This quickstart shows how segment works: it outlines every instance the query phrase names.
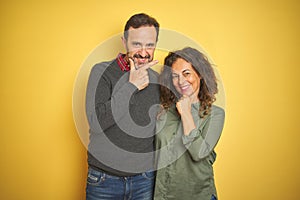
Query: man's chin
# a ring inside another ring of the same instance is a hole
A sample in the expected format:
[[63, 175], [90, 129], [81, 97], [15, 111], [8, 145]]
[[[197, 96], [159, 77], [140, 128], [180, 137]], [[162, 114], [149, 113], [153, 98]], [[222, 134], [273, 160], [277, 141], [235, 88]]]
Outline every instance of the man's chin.
[[137, 62], [138, 67], [144, 66], [145, 65], [151, 62], [153, 59], [144, 59], [140, 60], [140, 58]]
[[145, 62], [139, 62], [137, 63], [137, 67], [139, 67], [139, 68], [149, 63], [149, 61]]
[[147, 64], [148, 62], [144, 63], [138, 63], [136, 64], [137, 68], [140, 68]]

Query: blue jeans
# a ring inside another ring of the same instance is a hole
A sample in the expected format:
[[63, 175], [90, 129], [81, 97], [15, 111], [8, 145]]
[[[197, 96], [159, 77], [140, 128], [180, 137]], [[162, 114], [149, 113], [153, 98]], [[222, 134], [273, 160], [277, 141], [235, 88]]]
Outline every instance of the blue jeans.
[[212, 195], [211, 200], [217, 200], [217, 197], [214, 195]]
[[155, 172], [145, 172], [139, 175], [124, 177], [120, 177], [109, 175], [105, 173], [89, 168], [88, 173], [86, 191], [86, 200], [152, 200], [153, 198]]

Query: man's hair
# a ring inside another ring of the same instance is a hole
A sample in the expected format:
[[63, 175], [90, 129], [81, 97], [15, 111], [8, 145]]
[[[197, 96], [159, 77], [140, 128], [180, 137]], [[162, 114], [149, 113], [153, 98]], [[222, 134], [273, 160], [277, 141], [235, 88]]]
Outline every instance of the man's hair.
[[127, 22], [125, 26], [124, 33], [124, 37], [127, 41], [128, 37], [128, 31], [130, 27], [135, 28], [139, 28], [143, 26], [154, 26], [156, 30], [156, 40], [158, 40], [159, 28], [159, 24], [156, 20], [155, 18], [151, 17], [148, 15], [144, 13], [140, 13], [132, 16], [130, 18]]

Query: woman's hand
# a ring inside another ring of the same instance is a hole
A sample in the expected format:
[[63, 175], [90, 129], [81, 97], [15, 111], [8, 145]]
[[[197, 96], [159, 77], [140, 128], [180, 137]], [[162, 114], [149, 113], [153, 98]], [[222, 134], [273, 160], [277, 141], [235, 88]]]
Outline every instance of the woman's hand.
[[191, 102], [190, 97], [189, 97], [185, 95], [183, 95], [176, 104], [176, 107], [180, 115], [182, 115], [186, 113], [187, 112], [189, 112], [190, 114], [191, 110]]
[[185, 95], [184, 96], [180, 98], [178, 102], [176, 103], [176, 107], [178, 111], [181, 116], [181, 119], [183, 126], [184, 135], [189, 135], [192, 130], [196, 128], [192, 115], [191, 110], [191, 98]]

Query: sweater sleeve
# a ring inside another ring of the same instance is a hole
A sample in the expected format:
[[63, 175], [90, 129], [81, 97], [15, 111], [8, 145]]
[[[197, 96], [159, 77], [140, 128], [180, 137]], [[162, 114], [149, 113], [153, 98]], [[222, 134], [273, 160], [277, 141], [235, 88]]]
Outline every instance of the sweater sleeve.
[[[134, 85], [127, 81], [124, 81], [124, 84], [117, 84], [117, 86], [113, 88], [111, 81], [105, 73], [106, 68], [108, 67], [110, 63], [101, 63], [94, 66], [91, 71], [88, 82], [86, 97], [86, 111], [87, 117], [90, 127], [90, 129], [96, 132], [100, 132], [104, 131], [116, 123], [125, 116], [128, 115], [128, 106], [130, 98], [133, 92], [137, 89]], [[122, 78], [127, 78], [123, 76]]]
[[213, 105], [212, 109], [211, 114], [200, 123], [199, 123], [197, 128], [191, 131], [191, 133], [187, 136], [183, 135], [182, 138], [183, 143], [186, 147], [193, 160], [198, 161], [208, 156], [214, 149], [221, 135], [224, 123], [225, 113], [223, 109], [219, 107]]

